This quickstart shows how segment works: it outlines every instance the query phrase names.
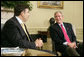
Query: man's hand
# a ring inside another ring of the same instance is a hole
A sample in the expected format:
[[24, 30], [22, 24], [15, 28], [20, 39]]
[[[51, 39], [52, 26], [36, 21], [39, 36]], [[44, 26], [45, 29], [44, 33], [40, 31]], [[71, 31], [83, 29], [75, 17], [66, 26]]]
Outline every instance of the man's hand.
[[74, 42], [70, 43], [67, 44], [67, 45], [72, 48], [76, 48], [76, 43]]
[[36, 46], [37, 47], [42, 47], [43, 45], [43, 40], [42, 42], [41, 38], [38, 39], [37, 38], [35, 42]]

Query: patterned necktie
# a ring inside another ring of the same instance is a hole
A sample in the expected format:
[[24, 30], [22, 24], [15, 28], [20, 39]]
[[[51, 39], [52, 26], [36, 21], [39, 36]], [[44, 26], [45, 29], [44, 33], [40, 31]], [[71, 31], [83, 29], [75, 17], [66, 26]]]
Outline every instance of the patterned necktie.
[[27, 33], [26, 29], [25, 24], [22, 23], [21, 25], [28, 38], [29, 42], [30, 40], [29, 35]]
[[62, 24], [61, 23], [61, 27], [65, 38], [67, 42], [71, 43], [71, 42], [64, 28]]

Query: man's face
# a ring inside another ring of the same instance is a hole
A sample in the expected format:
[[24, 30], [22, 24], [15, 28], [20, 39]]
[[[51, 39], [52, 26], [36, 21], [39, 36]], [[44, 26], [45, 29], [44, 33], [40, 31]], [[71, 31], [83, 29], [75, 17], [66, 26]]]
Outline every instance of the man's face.
[[23, 9], [22, 15], [24, 23], [25, 22], [28, 20], [30, 14], [29, 13], [29, 9], [25, 9], [24, 11]]
[[62, 14], [60, 13], [56, 13], [55, 16], [54, 16], [57, 23], [61, 23], [63, 18]]

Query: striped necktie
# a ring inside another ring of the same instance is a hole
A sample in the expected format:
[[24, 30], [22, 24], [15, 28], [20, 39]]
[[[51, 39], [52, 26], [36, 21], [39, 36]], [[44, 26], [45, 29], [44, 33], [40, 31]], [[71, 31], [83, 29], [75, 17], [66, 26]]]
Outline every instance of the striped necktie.
[[29, 35], [27, 33], [25, 25], [26, 26], [23, 22], [21, 25], [28, 38], [29, 42], [30, 40]]
[[71, 43], [71, 42], [64, 28], [62, 24], [61, 23], [61, 27], [65, 38], [67, 42]]

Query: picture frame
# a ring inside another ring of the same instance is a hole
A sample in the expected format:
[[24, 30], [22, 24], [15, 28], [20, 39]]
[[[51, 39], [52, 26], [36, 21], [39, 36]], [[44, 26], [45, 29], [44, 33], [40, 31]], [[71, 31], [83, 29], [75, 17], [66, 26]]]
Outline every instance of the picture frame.
[[64, 3], [64, 1], [38, 1], [37, 3], [37, 7], [40, 8], [54, 8], [59, 9], [63, 9]]

